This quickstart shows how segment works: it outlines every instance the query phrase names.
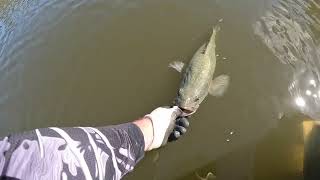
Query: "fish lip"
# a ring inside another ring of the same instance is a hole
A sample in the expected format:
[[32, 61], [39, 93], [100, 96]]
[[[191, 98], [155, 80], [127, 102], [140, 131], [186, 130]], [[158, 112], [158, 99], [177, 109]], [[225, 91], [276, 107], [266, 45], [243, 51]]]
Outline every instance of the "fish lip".
[[186, 108], [180, 107], [179, 108], [181, 109], [183, 117], [184, 116], [189, 116], [195, 113], [195, 110], [191, 110]]

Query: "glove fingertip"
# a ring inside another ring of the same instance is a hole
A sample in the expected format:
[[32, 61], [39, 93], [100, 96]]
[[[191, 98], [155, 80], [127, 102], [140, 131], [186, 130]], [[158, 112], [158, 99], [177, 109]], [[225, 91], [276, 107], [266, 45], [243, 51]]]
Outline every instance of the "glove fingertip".
[[186, 128], [189, 127], [190, 124], [188, 119], [186, 118], [179, 118], [177, 121], [177, 125], [178, 125], [182, 126]]
[[176, 141], [181, 135], [180, 136], [180, 132], [177, 131], [173, 131], [170, 135], [168, 139], [169, 142]]
[[174, 130], [179, 132], [180, 134], [181, 135], [185, 134], [187, 130], [186, 128], [182, 126], [176, 125]]
[[185, 118], [181, 121], [183, 121], [184, 127], [189, 127], [190, 123], [188, 119], [186, 118]]
[[178, 117], [179, 115], [180, 117], [183, 112], [178, 106], [174, 106], [171, 108], [174, 108], [175, 113], [177, 116]]
[[174, 135], [177, 139], [178, 138], [181, 136], [181, 133], [178, 131], [174, 131]]

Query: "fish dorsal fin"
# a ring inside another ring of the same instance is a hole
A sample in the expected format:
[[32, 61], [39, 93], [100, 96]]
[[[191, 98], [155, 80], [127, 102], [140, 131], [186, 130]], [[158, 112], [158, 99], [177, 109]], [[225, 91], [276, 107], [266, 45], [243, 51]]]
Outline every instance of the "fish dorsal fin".
[[225, 74], [221, 75], [212, 80], [210, 84], [209, 89], [208, 91], [210, 95], [218, 97], [224, 96], [223, 95], [226, 91], [229, 85], [230, 81], [230, 77], [227, 75], [223, 75]]
[[207, 49], [208, 43], [205, 43], [201, 48], [201, 54], [205, 54]]
[[171, 68], [172, 68], [179, 72], [180, 74], [182, 72], [184, 65], [184, 63], [180, 61], [174, 61], [170, 63], [168, 67]]
[[215, 56], [216, 40], [216, 36], [217, 32], [221, 31], [220, 30], [220, 27], [219, 26], [215, 26], [214, 28], [213, 26], [212, 33], [212, 34], [209, 41], [205, 46], [205, 54], [210, 57], [215, 57], [216, 55]]
[[202, 58], [206, 55], [207, 47], [208, 43], [205, 43], [203, 44], [198, 48], [193, 57], [194, 58]]

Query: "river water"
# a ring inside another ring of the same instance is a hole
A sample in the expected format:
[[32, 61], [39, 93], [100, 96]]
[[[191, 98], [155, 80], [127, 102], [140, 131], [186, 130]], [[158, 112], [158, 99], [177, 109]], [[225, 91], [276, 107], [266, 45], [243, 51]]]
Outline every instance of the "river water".
[[185, 0], [146, 1], [142, 0], [92, 0], [0, 0], [0, 136], [15, 132], [50, 126], [102, 126], [127, 122], [138, 118], [159, 106], [170, 105], [176, 94], [180, 79], [180, 75], [167, 67], [169, 63], [176, 60], [188, 61], [196, 50], [209, 38], [212, 26], [220, 22], [221, 29], [217, 37], [217, 64], [216, 75], [224, 73], [230, 75], [231, 83], [227, 93], [221, 98], [208, 97], [190, 121], [191, 127], [189, 131], [182, 139], [159, 150], [148, 153], [141, 163], [125, 179], [131, 180], [140, 179], [170, 179], [263, 180], [275, 179], [283, 180], [308, 179], [305, 172], [310, 169], [308, 163], [319, 167], [315, 161], [318, 157], [309, 144], [317, 141], [317, 133], [309, 133], [318, 127], [316, 119], [320, 118], [319, 64], [320, 12], [320, 3], [314, 0], [275, 0], [271, 1], [257, 0], [203, 0], [199, 1]]

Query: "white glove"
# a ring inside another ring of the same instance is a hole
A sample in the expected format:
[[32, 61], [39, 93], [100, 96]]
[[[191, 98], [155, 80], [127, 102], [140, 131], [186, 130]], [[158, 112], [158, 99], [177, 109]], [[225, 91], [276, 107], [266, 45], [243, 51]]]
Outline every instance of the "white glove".
[[182, 110], [177, 106], [175, 106], [171, 108], [160, 107], [154, 110], [149, 114], [145, 116], [145, 118], [149, 118], [151, 120], [153, 127], [153, 140], [147, 150], [151, 150], [157, 148], [158, 148], [162, 145], [166, 144], [168, 140], [169, 135], [173, 132], [175, 125], [176, 119], [182, 114]]

